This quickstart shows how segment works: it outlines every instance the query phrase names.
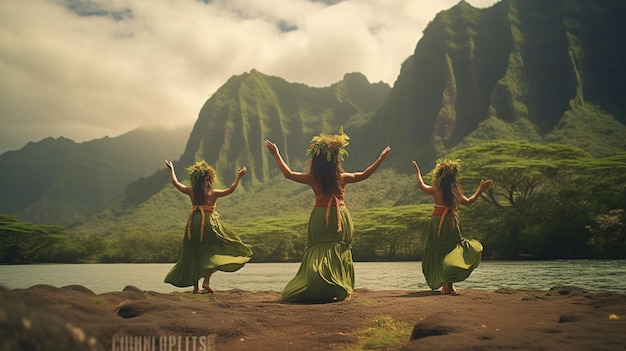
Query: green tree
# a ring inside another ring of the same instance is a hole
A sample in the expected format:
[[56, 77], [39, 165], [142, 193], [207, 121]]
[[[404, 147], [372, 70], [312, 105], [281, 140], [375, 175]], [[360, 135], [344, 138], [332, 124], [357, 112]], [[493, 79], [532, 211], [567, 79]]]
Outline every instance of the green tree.
[[306, 215], [293, 215], [277, 218], [272, 217], [268, 218], [255, 218], [244, 224], [232, 227], [239, 235], [245, 243], [251, 246], [254, 253], [251, 261], [256, 262], [278, 262], [297, 261], [301, 260], [303, 254], [307, 243], [307, 229], [308, 221]]
[[250, 240], [246, 240], [246, 243], [252, 246], [254, 254], [252, 258], [252, 262], [282, 262], [297, 261], [301, 260], [306, 244], [306, 237], [301, 236], [293, 232], [276, 229], [275, 231], [266, 232], [259, 235], [251, 236]]
[[595, 159], [585, 152], [573, 146], [557, 144], [536, 144], [523, 141], [495, 141], [455, 152], [447, 157], [463, 159], [462, 182], [467, 187], [471, 184], [478, 184], [481, 178], [494, 179], [494, 185], [482, 195], [492, 208], [480, 206], [474, 214], [476, 222], [489, 217], [488, 225], [473, 222], [491, 234], [486, 241], [495, 257], [513, 259], [528, 255], [538, 258], [563, 258], [584, 256], [589, 233], [584, 229], [592, 220], [594, 208], [602, 208], [604, 202], [616, 203], [624, 191], [626, 158], [623, 154], [601, 159]]
[[19, 222], [15, 217], [7, 215], [0, 214], [0, 263], [29, 263], [36, 262], [56, 245], [61, 245], [66, 243], [67, 237], [65, 229], [57, 226], [45, 225], [41, 225]]
[[182, 244], [180, 234], [172, 232], [151, 233], [148, 235], [145, 230], [129, 229], [125, 229], [107, 239], [105, 251], [100, 256], [100, 260], [104, 262], [135, 262], [139, 263], [152, 262], [174, 262], [179, 258]]
[[626, 251], [626, 226], [624, 222], [624, 209], [610, 210], [607, 214], [603, 214], [596, 216], [593, 224], [586, 227], [591, 234], [589, 244], [597, 257], [602, 258], [624, 258]]
[[410, 205], [368, 209], [358, 212], [355, 216], [355, 236], [353, 244], [353, 251], [354, 259], [358, 261], [382, 261], [405, 260], [415, 260], [421, 257], [421, 252], [424, 242], [424, 234], [433, 205]]

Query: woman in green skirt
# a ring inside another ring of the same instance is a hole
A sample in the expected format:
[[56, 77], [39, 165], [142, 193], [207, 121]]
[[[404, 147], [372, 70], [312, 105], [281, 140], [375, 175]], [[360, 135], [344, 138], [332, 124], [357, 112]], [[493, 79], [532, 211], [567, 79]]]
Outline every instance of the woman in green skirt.
[[350, 296], [354, 288], [354, 272], [351, 248], [354, 227], [350, 213], [344, 204], [344, 196], [347, 184], [354, 183], [367, 179], [379, 166], [390, 151], [389, 146], [384, 149], [377, 160], [362, 172], [350, 173], [342, 171], [341, 161], [347, 153], [345, 148], [349, 142], [349, 137], [340, 130], [339, 134], [333, 135], [321, 134], [313, 138], [306, 154], [311, 160], [309, 173], [293, 172], [282, 158], [276, 145], [266, 139], [265, 145], [274, 158], [280, 170], [287, 179], [310, 186], [315, 196], [315, 206], [310, 215], [308, 230], [308, 240], [299, 269], [295, 277], [287, 284], [282, 293], [282, 298], [287, 301], [317, 303], [340, 301]]
[[239, 170], [233, 183], [226, 189], [214, 189], [213, 185], [216, 179], [216, 174], [212, 167], [202, 160], [186, 168], [191, 181], [191, 188], [178, 181], [172, 162], [164, 161], [170, 170], [170, 177], [173, 184], [178, 190], [189, 196], [192, 204], [192, 209], [188, 219], [183, 241], [182, 255], [178, 261], [165, 277], [165, 282], [178, 287], [194, 286], [193, 293], [199, 293], [198, 280], [204, 276], [202, 287], [209, 293], [215, 292], [208, 283], [212, 273], [218, 270], [226, 272], [236, 271], [249, 261], [252, 255], [251, 249], [239, 239], [237, 235], [220, 220], [215, 208], [217, 199], [230, 194], [235, 190], [246, 171], [245, 166]]
[[465, 280], [480, 263], [483, 249], [482, 244], [476, 240], [469, 240], [461, 237], [457, 209], [459, 204], [468, 206], [477, 200], [483, 192], [492, 184], [492, 180], [482, 180], [476, 192], [468, 198], [464, 195], [457, 178], [460, 168], [459, 161], [443, 159], [437, 161], [437, 166], [432, 170], [433, 186], [426, 185], [423, 180], [417, 163], [413, 161], [419, 188], [433, 197], [435, 207], [429, 224], [422, 264], [423, 273], [430, 288], [434, 290], [441, 288], [441, 294], [455, 294], [453, 283]]

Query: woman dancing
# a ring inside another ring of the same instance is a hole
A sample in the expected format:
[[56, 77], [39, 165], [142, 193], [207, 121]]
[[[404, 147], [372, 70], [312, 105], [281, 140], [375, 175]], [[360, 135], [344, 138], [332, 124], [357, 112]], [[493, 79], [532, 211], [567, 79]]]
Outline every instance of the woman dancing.
[[179, 260], [165, 277], [165, 282], [178, 287], [194, 286], [193, 293], [199, 293], [198, 280], [204, 276], [202, 287], [209, 293], [214, 292], [209, 283], [212, 273], [218, 270], [228, 272], [234, 272], [241, 268], [253, 256], [250, 248], [240, 240], [238, 236], [220, 220], [215, 208], [217, 199], [231, 194], [237, 187], [241, 177], [247, 172], [245, 166], [239, 170], [233, 183], [226, 189], [214, 189], [213, 185], [217, 177], [212, 167], [202, 160], [186, 168], [191, 181], [191, 187], [186, 186], [178, 181], [173, 164], [169, 161], [164, 161], [170, 170], [171, 181], [177, 189], [190, 197], [192, 205], [183, 240], [182, 255]]
[[346, 148], [350, 139], [341, 129], [338, 135], [321, 134], [313, 137], [306, 154], [310, 160], [310, 171], [305, 173], [292, 171], [282, 158], [276, 145], [266, 139], [265, 145], [274, 158], [280, 170], [287, 179], [310, 186], [315, 196], [316, 203], [310, 215], [308, 230], [308, 240], [299, 270], [294, 278], [287, 284], [282, 293], [282, 298], [287, 301], [320, 303], [344, 300], [351, 295], [354, 288], [354, 272], [351, 248], [354, 228], [351, 215], [344, 203], [344, 196], [347, 184], [359, 182], [368, 178], [381, 165], [391, 148], [386, 147], [375, 162], [362, 172], [348, 173], [342, 169], [341, 162], [347, 153]]
[[477, 200], [480, 196], [493, 182], [489, 180], [482, 180], [476, 192], [468, 198], [464, 195], [457, 178], [460, 168], [459, 162], [447, 159], [437, 160], [437, 164], [433, 171], [433, 186], [424, 184], [417, 162], [413, 161], [418, 185], [421, 190], [432, 196], [435, 208], [429, 224], [422, 265], [422, 270], [428, 284], [433, 291], [442, 287], [441, 294], [456, 294], [453, 283], [465, 280], [481, 261], [483, 247], [481, 243], [476, 240], [469, 240], [461, 237], [457, 208], [459, 204], [468, 206]]

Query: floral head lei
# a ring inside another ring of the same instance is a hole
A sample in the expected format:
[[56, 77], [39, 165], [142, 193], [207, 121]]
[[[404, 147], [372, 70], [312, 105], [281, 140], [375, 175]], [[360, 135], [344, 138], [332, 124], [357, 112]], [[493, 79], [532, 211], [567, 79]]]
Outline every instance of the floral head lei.
[[451, 160], [446, 158], [437, 160], [436, 166], [432, 171], [432, 176], [435, 186], [439, 187], [441, 183], [441, 180], [445, 178], [446, 176], [451, 175], [456, 178], [460, 171], [460, 160]]
[[206, 161], [203, 160], [198, 162], [185, 168], [188, 174], [193, 186], [201, 177], [205, 177], [208, 180], [210, 184], [213, 184], [217, 178], [217, 176], [214, 170]]
[[350, 139], [348, 135], [343, 132], [343, 127], [341, 127], [338, 134], [321, 134], [312, 138], [311, 143], [307, 150], [306, 155], [308, 159], [318, 155], [324, 155], [327, 161], [335, 160], [339, 161], [343, 161], [344, 157], [348, 155], [346, 148]]

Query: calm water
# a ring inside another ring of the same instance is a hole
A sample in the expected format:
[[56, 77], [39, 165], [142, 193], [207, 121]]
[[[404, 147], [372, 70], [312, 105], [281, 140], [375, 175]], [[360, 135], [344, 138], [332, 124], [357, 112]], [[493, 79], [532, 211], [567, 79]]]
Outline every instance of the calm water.
[[[556, 285], [572, 285], [594, 290], [608, 290], [626, 293], [626, 260], [561, 260], [559, 261], [483, 261], [466, 281], [454, 285], [460, 289], [493, 290], [504, 287], [518, 289], [547, 290]], [[174, 264], [46, 264], [42, 265], [0, 265], [0, 285], [10, 289], [25, 288], [39, 284], [46, 284], [59, 287], [75, 284], [85, 286], [97, 294], [112, 291], [121, 291], [126, 285], [133, 285], [141, 289], [165, 293], [176, 291], [185, 291], [191, 288], [182, 289], [163, 283], [164, 276]], [[355, 262], [356, 288], [367, 288], [371, 290], [428, 290], [422, 273], [420, 262]], [[280, 291], [298, 270], [299, 263], [250, 263], [237, 272], [231, 273], [216, 272], [211, 279], [213, 289], [220, 290], [240, 289], [252, 291], [274, 290]]]

